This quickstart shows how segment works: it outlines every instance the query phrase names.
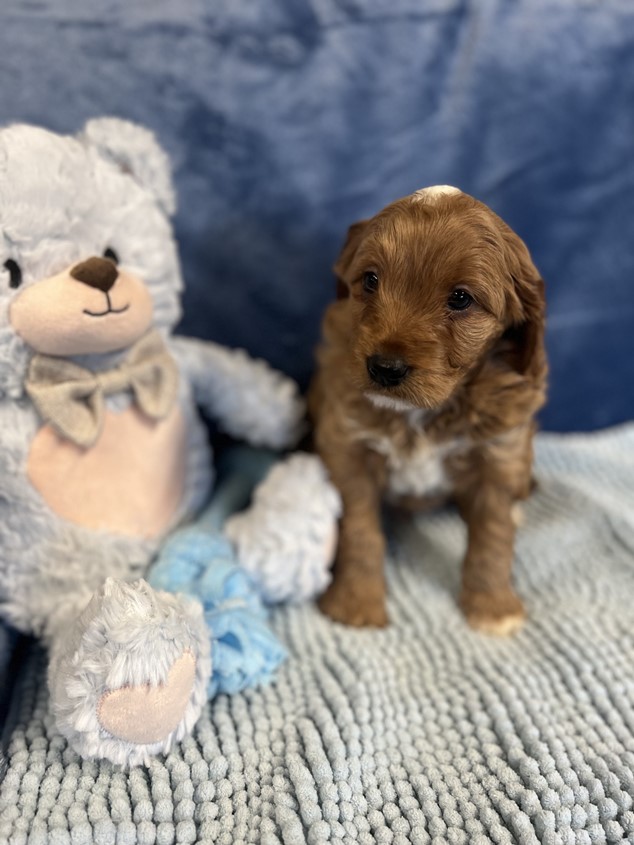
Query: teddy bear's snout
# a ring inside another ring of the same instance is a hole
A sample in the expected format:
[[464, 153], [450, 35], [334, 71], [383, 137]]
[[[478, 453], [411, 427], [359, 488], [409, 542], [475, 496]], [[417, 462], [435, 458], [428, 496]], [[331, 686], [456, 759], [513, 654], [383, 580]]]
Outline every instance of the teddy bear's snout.
[[98, 257], [92, 257], [72, 267], [70, 273], [71, 277], [89, 286], [100, 290], [106, 294], [113, 287], [118, 277], [118, 271], [116, 266], [111, 260]]

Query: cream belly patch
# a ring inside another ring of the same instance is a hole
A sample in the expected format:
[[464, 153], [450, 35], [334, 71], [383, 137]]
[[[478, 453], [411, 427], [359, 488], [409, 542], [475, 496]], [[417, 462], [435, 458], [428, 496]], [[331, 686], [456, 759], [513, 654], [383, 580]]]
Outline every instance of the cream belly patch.
[[61, 437], [48, 424], [39, 429], [31, 446], [27, 468], [29, 479], [54, 513], [70, 522], [90, 529], [143, 538], [156, 537], [169, 528], [183, 496], [186, 440], [184, 418], [177, 407], [162, 422], [151, 421], [133, 406], [120, 413], [106, 412], [102, 432], [95, 446], [86, 450]]

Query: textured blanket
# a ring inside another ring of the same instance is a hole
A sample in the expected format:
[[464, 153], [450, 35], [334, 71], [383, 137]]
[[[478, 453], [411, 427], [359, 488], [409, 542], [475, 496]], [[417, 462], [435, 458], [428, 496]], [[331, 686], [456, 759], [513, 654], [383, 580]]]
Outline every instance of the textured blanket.
[[[0, 623], [0, 726], [4, 726], [11, 698], [12, 678], [15, 661], [20, 659], [21, 651], [15, 651], [19, 639], [17, 634]], [[4, 749], [0, 743], [0, 782], [6, 770], [7, 762], [4, 755]]]
[[272, 686], [231, 697], [216, 697], [190, 740], [149, 767], [122, 772], [107, 764], [80, 762], [51, 731], [41, 657], [34, 650], [19, 681], [7, 770], [0, 792], [0, 842], [36, 845], [130, 843], [264, 843], [395, 843], [593, 843], [634, 841], [634, 425], [591, 436], [541, 436], [537, 450], [538, 491], [527, 505], [517, 548], [517, 583], [531, 614], [525, 629], [512, 639], [499, 640], [472, 633], [454, 605], [465, 532], [456, 514], [446, 511], [392, 524], [389, 569], [391, 627], [384, 631], [352, 631], [327, 622], [311, 606], [278, 610], [273, 623], [292, 654]]

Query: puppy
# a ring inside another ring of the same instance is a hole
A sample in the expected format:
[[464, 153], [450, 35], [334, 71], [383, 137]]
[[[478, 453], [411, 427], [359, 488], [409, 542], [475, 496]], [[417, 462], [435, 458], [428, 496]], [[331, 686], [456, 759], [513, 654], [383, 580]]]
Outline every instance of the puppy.
[[316, 374], [309, 393], [309, 408], [314, 424], [315, 445], [341, 494], [344, 508], [332, 584], [320, 600], [320, 608], [335, 620], [357, 626], [385, 626], [387, 621], [383, 567], [385, 544], [379, 515], [383, 498], [412, 507], [454, 500], [468, 528], [468, 544], [463, 566], [460, 606], [473, 628], [496, 634], [508, 634], [521, 625], [525, 614], [511, 581], [515, 527], [512, 506], [530, 493], [535, 413], [544, 404], [547, 369], [544, 348], [544, 284], [522, 240], [488, 207], [453, 187], [435, 186], [396, 201], [371, 219], [353, 225], [335, 267], [339, 298], [326, 311]]

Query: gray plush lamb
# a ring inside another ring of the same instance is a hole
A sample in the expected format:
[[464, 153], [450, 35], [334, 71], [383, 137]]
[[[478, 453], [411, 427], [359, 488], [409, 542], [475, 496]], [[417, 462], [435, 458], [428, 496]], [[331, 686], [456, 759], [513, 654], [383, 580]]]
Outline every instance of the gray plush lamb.
[[79, 754], [131, 765], [167, 749], [191, 730], [203, 707], [210, 670], [209, 636], [198, 601], [154, 590], [140, 579], [163, 537], [198, 510], [209, 494], [213, 478], [211, 454], [195, 405], [200, 405], [231, 435], [274, 448], [288, 446], [295, 437], [303, 408], [293, 383], [244, 353], [208, 343], [169, 336], [180, 315], [181, 276], [170, 220], [175, 204], [167, 158], [149, 131], [118, 119], [92, 119], [78, 137], [64, 137], [32, 126], [16, 125], [0, 130], [0, 613], [14, 627], [42, 638], [50, 649], [49, 683], [56, 724]]

